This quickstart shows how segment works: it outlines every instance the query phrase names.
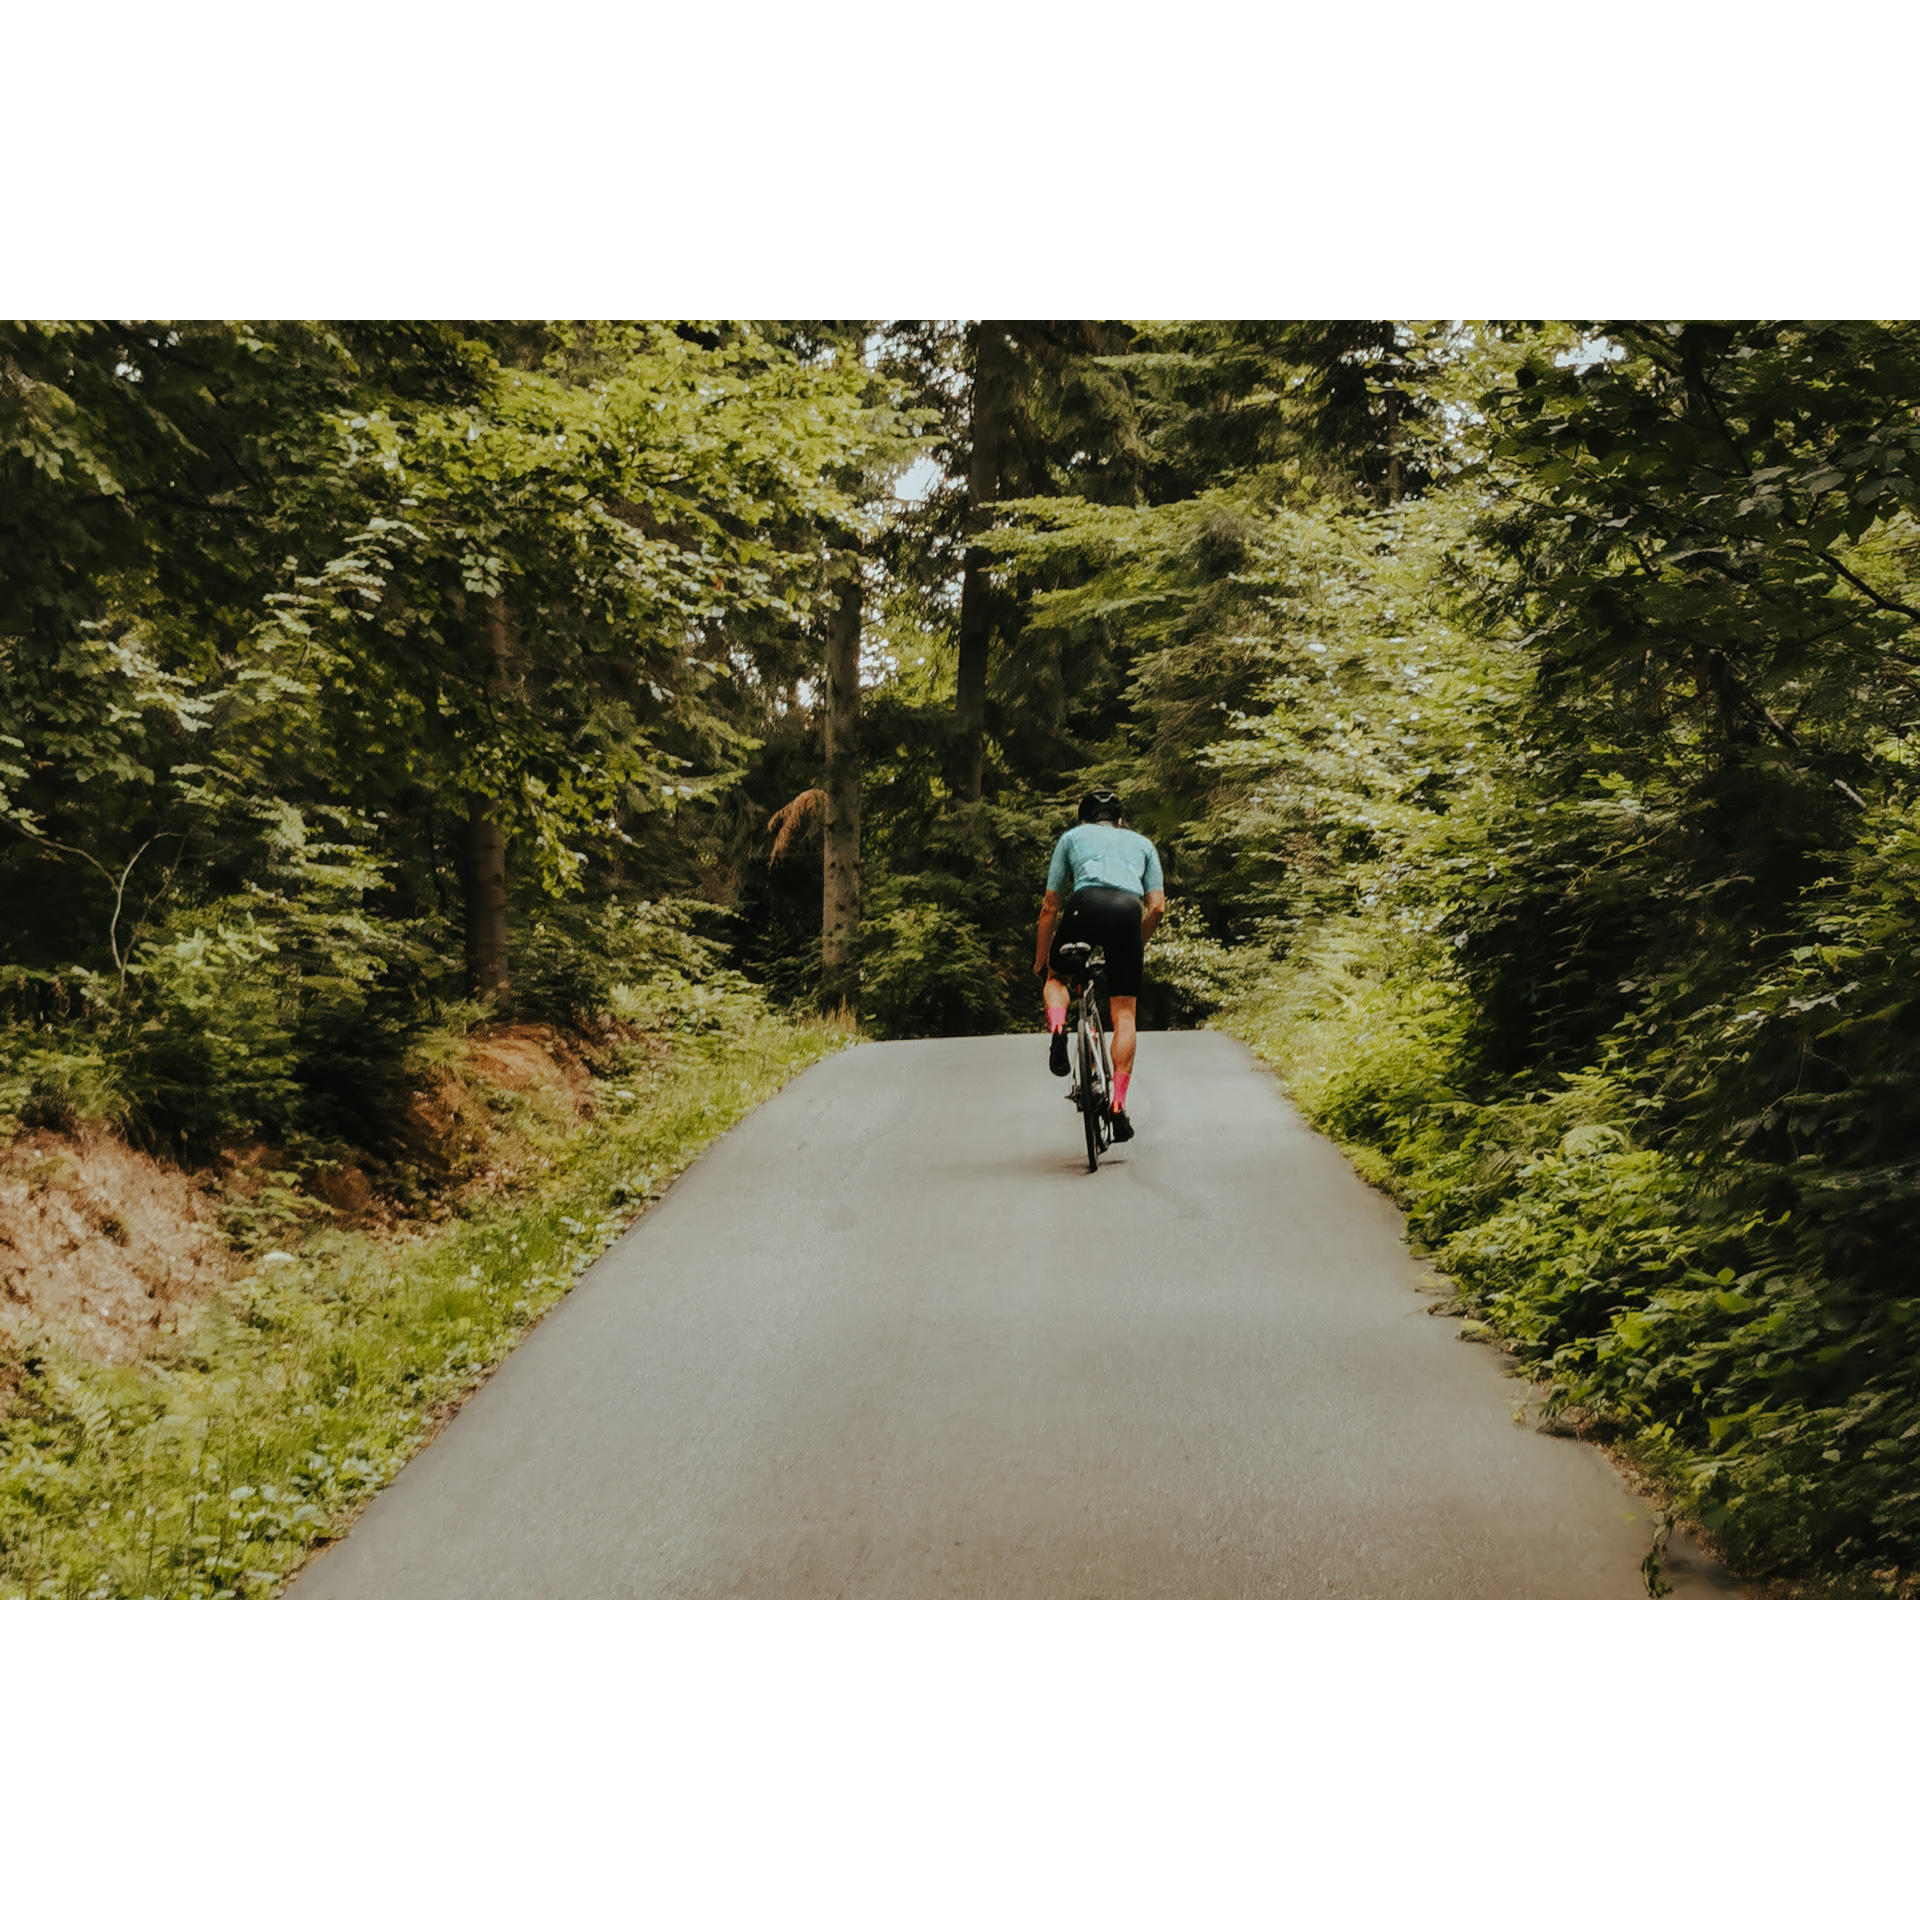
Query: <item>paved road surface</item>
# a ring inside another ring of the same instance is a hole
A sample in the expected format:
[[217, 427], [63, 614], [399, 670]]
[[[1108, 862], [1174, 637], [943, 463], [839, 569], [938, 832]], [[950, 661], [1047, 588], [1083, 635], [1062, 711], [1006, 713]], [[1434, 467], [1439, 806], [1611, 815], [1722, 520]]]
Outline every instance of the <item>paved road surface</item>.
[[[1640, 1596], [1652, 1520], [1596, 1451], [1514, 1422], [1521, 1387], [1449, 1320], [1431, 1317], [1394, 1208], [1302, 1123], [1247, 1050], [1219, 1034], [1148, 1035], [1143, 1042], [1135, 1141], [1087, 1175], [1076, 1117], [1044, 1070], [1040, 1036], [866, 1045], [820, 1063], [712, 1148], [295, 1587], [297, 1596]], [[1681, 1562], [1680, 1593], [1732, 1590], [1706, 1563]]]

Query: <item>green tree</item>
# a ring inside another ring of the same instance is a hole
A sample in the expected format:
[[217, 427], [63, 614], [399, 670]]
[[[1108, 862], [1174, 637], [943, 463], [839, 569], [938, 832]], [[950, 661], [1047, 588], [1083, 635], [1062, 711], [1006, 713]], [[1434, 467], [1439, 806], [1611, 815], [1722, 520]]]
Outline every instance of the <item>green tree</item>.
[[[464, 926], [469, 990], [500, 1007], [508, 1002], [511, 899], [697, 878], [715, 814], [754, 753], [758, 669], [771, 628], [813, 625], [834, 600], [820, 569], [822, 529], [859, 526], [839, 473], [870, 458], [864, 370], [794, 350], [755, 328], [472, 327], [396, 329], [211, 327], [135, 330], [16, 328], [9, 337], [1, 508], [13, 533], [0, 600], [8, 610], [4, 787], [10, 980], [41, 1022], [76, 1004], [144, 1060], [176, 1014], [208, 1046], [228, 1015], [269, 1022], [223, 1055], [326, 1073], [375, 1045], [296, 1043], [304, 1022], [351, 1017], [384, 982], [443, 992], [445, 918]], [[49, 891], [31, 877], [50, 858], [69, 864], [83, 884]], [[261, 1097], [288, 1121], [285, 1072]], [[246, 975], [266, 996], [202, 989]]]
[[474, 997], [506, 1004], [505, 840], [515, 837], [530, 875], [551, 894], [569, 890], [594, 847], [697, 801], [737, 777], [752, 739], [733, 726], [716, 688], [730, 676], [729, 618], [804, 615], [817, 588], [818, 560], [798, 531], [845, 523], [849, 509], [827, 473], [860, 451], [860, 371], [798, 356], [747, 328], [707, 345], [658, 327], [571, 329], [532, 367], [492, 361], [481, 394], [462, 407], [386, 411], [344, 423], [332, 479], [346, 536], [337, 559], [295, 580], [275, 611], [283, 635], [303, 648], [310, 698], [326, 705], [323, 728], [348, 765], [379, 756], [439, 804], [464, 801], [467, 950]]

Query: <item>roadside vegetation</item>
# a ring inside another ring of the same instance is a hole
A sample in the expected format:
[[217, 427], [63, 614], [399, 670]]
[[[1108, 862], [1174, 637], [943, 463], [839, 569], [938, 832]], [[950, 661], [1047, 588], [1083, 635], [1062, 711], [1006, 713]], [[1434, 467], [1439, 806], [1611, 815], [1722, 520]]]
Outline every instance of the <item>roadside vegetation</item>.
[[[1805, 1591], [1910, 1592], [1920, 1567], [1920, 1339], [1915, 1281], [1920, 813], [1911, 736], [1920, 715], [1920, 330], [1907, 323], [865, 322], [616, 326], [13, 325], [0, 329], [0, 1089], [5, 1485], [18, 1591], [112, 1589], [143, 1554], [183, 1591], [272, 1585], [268, 1533], [324, 1530], [448, 1397], [509, 1338], [529, 1274], [552, 1284], [620, 1206], [623, 1154], [651, 1178], [702, 1131], [630, 1134], [607, 1102], [733, 1113], [731, 1033], [758, 1089], [847, 1029], [884, 1037], [1016, 1031], [1038, 1017], [1027, 960], [1045, 853], [1086, 786], [1111, 783], [1161, 848], [1172, 902], [1141, 1006], [1148, 1027], [1223, 1019], [1277, 1063], [1302, 1106], [1403, 1202], [1472, 1325], [1542, 1387], [1550, 1419], [1630, 1455], [1748, 1576]], [[87, 1187], [86, 1142], [113, 1141], [185, 1192], [171, 1241]], [[261, 1511], [239, 1556], [194, 1492], [217, 1469], [227, 1517]], [[334, 1347], [367, 1367], [378, 1420], [286, 1410], [360, 1403]], [[264, 1397], [223, 1427], [188, 1375]], [[389, 1278], [410, 1332], [364, 1355]], [[110, 1492], [150, 1456], [172, 1502]]]
[[646, 1025], [624, 1020], [595, 1052], [594, 1115], [580, 1121], [560, 1102], [493, 1088], [492, 1158], [443, 1224], [381, 1230], [335, 1226], [258, 1236], [230, 1283], [210, 1295], [174, 1337], [127, 1366], [86, 1358], [55, 1334], [12, 1345], [0, 1381], [7, 1445], [0, 1462], [0, 1595], [80, 1597], [259, 1597], [271, 1594], [316, 1545], [340, 1534], [351, 1517], [705, 1147], [798, 1072], [851, 1038], [846, 1020], [780, 1018], [738, 978], [673, 996]]
[[1920, 708], [1911, 668], [1920, 339], [1910, 327], [1619, 327], [1579, 354], [1532, 353], [1488, 393], [1461, 479], [1390, 516], [1337, 610], [1326, 602], [1311, 698], [1283, 684], [1215, 760], [1249, 777], [1228, 809], [1265, 844], [1296, 836], [1270, 951], [1225, 1018], [1277, 1066], [1303, 1109], [1406, 1205], [1412, 1235], [1454, 1280], [1471, 1335], [1496, 1339], [1545, 1390], [1548, 1420], [1610, 1442], [1753, 1579], [1793, 1592], [1911, 1594], [1920, 1560], [1920, 1350], [1913, 1260], [1915, 798], [1910, 734]]

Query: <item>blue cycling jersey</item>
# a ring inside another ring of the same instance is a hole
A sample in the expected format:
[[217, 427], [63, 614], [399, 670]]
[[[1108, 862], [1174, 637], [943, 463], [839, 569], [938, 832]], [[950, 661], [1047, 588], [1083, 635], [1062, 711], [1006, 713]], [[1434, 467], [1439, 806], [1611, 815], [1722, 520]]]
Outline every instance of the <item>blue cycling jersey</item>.
[[1161, 865], [1153, 844], [1144, 835], [1104, 822], [1078, 824], [1059, 837], [1054, 849], [1047, 877], [1047, 890], [1059, 894], [1071, 888], [1114, 887], [1140, 897], [1164, 887]]

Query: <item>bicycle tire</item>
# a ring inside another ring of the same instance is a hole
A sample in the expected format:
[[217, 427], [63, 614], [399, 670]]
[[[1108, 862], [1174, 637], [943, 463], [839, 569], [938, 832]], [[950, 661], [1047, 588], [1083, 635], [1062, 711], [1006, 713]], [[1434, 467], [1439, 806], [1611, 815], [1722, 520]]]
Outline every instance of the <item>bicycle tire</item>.
[[1083, 1007], [1079, 1028], [1081, 1064], [1081, 1105], [1089, 1172], [1097, 1172], [1106, 1143], [1103, 1137], [1105, 1118], [1105, 1091], [1098, 1069], [1098, 1063], [1102, 1050], [1097, 1044], [1098, 1022], [1090, 1007]]

